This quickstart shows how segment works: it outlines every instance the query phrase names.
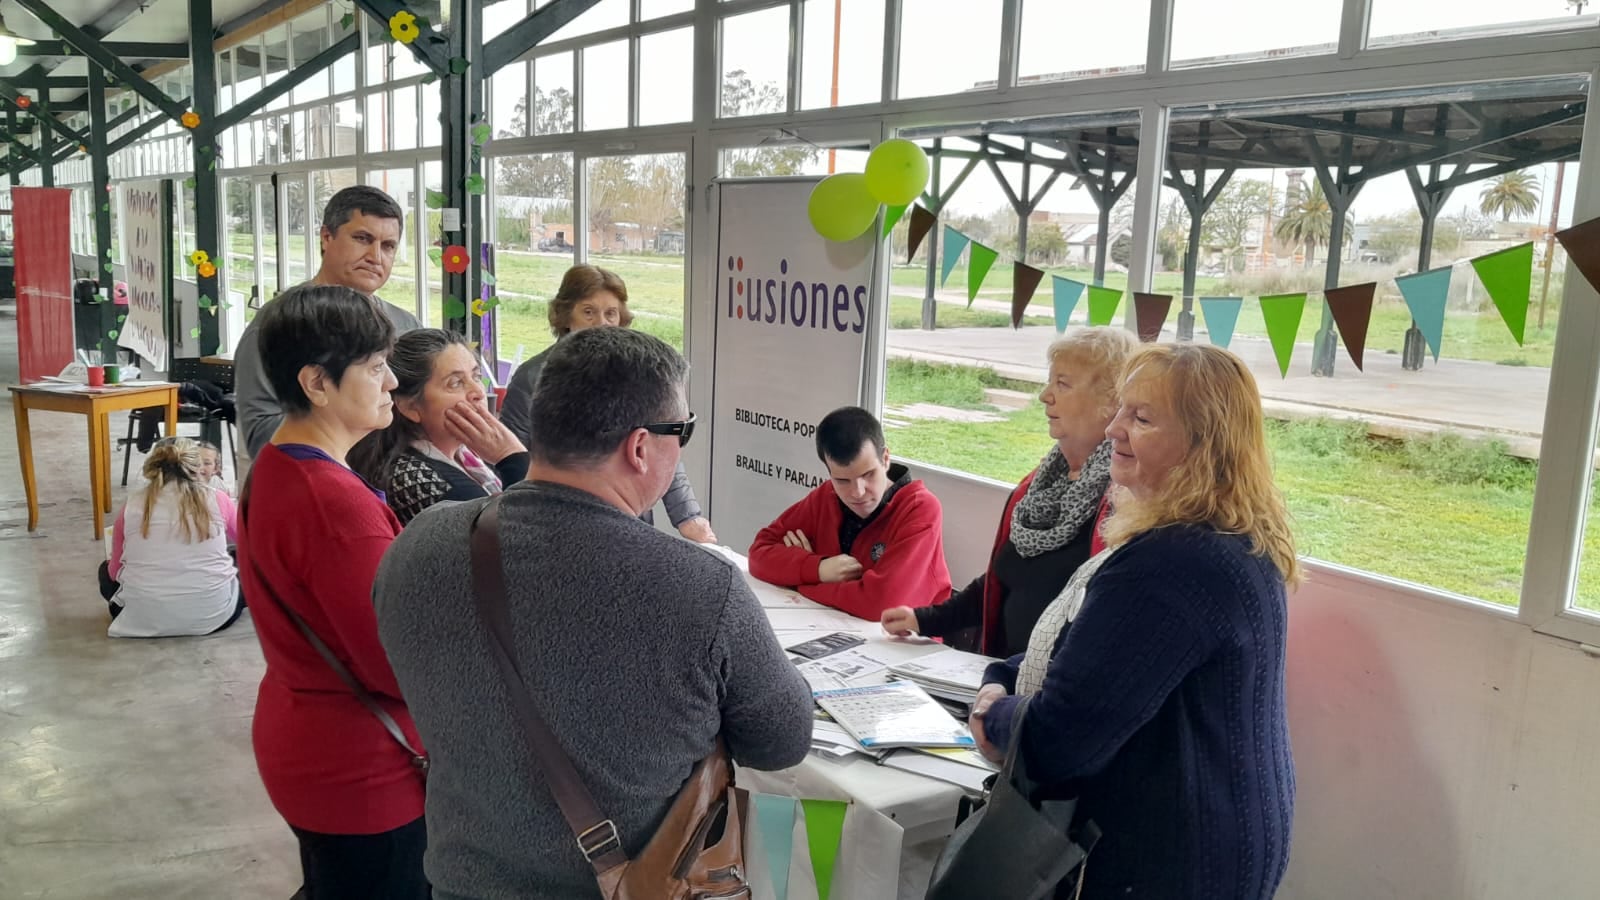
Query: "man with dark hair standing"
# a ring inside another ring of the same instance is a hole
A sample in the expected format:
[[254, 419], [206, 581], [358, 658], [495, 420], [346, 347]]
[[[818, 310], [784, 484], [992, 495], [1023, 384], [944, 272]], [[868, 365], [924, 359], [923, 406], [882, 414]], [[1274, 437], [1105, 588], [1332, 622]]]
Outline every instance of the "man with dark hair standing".
[[[375, 296], [389, 278], [403, 230], [403, 213], [392, 197], [377, 188], [358, 184], [336, 192], [325, 207], [321, 229], [321, 265], [310, 284], [347, 286], [373, 297], [399, 334], [419, 328], [421, 323], [409, 312]], [[283, 411], [264, 372], [253, 321], [244, 331], [234, 352], [237, 421], [248, 453], [253, 458], [270, 439], [283, 419]]]
[[[683, 395], [687, 366], [680, 354], [652, 335], [621, 328], [593, 328], [571, 334], [551, 350], [532, 398], [529, 477], [498, 496], [498, 525], [515, 658], [539, 714], [559, 741], [600, 810], [614, 824], [625, 854], [634, 858], [654, 834], [694, 766], [712, 751], [719, 734], [736, 764], [761, 770], [798, 765], [810, 747], [812, 702], [808, 686], [779, 646], [753, 593], [731, 563], [638, 520], [666, 491], [695, 422]], [[430, 756], [426, 868], [437, 900], [511, 896], [532, 900], [596, 896], [594, 870], [579, 850], [524, 736], [475, 609], [469, 548], [472, 525], [485, 501], [435, 505], [412, 521], [381, 564], [373, 592], [380, 638]]]
[[880, 423], [863, 408], [845, 407], [829, 413], [817, 426], [816, 448], [831, 477], [758, 534], [749, 551], [749, 573], [763, 581], [793, 587], [812, 600], [876, 622], [884, 610], [898, 606], [922, 606], [949, 598], [951, 583], [942, 547], [942, 510], [938, 500], [921, 481], [911, 479], [905, 465], [891, 463]]

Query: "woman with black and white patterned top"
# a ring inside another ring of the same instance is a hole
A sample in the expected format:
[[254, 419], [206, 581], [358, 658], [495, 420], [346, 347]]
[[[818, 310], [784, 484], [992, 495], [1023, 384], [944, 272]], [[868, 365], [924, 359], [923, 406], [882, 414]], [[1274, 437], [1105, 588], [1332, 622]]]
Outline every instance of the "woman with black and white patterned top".
[[403, 524], [439, 502], [477, 499], [497, 492], [525, 478], [530, 456], [520, 441], [489, 412], [478, 360], [463, 336], [438, 329], [419, 329], [400, 336], [388, 361], [399, 384], [392, 393], [396, 414], [389, 428], [369, 435], [349, 454], [352, 468], [385, 493], [388, 504]]

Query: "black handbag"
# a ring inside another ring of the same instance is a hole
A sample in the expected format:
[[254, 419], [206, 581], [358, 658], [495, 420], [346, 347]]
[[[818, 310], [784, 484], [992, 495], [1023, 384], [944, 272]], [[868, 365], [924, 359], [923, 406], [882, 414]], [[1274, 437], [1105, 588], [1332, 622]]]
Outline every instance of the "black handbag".
[[[1001, 771], [990, 780], [986, 796], [957, 827], [936, 862], [925, 900], [967, 900], [979, 896], [996, 900], [1039, 900], [1052, 896], [1061, 882], [1085, 861], [1099, 832], [1090, 822], [1081, 831], [1090, 845], [1086, 848], [1068, 834], [1077, 806], [1077, 799], [1034, 802], [1030, 799], [1037, 785], [1028, 778], [1019, 744], [1027, 702], [1026, 698], [1015, 707], [1011, 745]], [[1080, 870], [1078, 890], [1083, 889]]]

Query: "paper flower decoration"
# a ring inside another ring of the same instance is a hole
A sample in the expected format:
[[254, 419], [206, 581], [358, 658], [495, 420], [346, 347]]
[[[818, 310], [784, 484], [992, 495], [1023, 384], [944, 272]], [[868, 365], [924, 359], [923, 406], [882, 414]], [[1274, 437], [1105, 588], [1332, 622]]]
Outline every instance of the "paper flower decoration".
[[397, 41], [404, 44], [411, 44], [420, 34], [420, 29], [417, 24], [416, 16], [409, 11], [401, 10], [393, 15], [389, 20], [391, 35]]
[[188, 258], [191, 265], [197, 267], [209, 262], [210, 258], [208, 252], [202, 249], [197, 249], [190, 254]]
[[16, 100], [16, 105], [21, 108], [26, 109], [31, 106], [31, 98], [25, 95], [19, 95]]
[[207, 278], [215, 276], [217, 271], [214, 264], [208, 260], [200, 263], [197, 267], [197, 272], [200, 277]]
[[472, 313], [477, 316], [482, 317], [487, 311], [487, 307], [482, 299], [473, 299], [471, 307]]
[[460, 274], [467, 271], [470, 261], [467, 249], [461, 245], [451, 245], [444, 249], [442, 255], [442, 265], [446, 272]]
[[191, 110], [183, 113], [180, 119], [181, 124], [188, 129], [195, 129], [201, 124], [201, 118], [198, 113]]
[[90, 149], [86, 146], [88, 145], [80, 144], [79, 148], [79, 152], [83, 153], [87, 153]]

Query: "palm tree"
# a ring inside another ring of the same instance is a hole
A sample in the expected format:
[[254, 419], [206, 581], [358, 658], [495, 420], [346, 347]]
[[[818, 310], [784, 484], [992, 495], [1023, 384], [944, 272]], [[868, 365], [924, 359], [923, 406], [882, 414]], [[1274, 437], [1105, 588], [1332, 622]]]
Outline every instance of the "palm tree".
[[[1313, 181], [1309, 191], [1305, 192], [1274, 226], [1274, 234], [1278, 239], [1304, 245], [1306, 249], [1305, 266], [1310, 267], [1314, 262], [1316, 247], [1327, 244], [1331, 234], [1332, 210], [1319, 181]], [[1353, 220], [1347, 212], [1343, 237], [1346, 242], [1353, 238]]]
[[1530, 172], [1518, 171], [1502, 175], [1486, 184], [1480, 194], [1480, 210], [1486, 214], [1500, 213], [1503, 222], [1508, 222], [1512, 214], [1526, 215], [1534, 213], [1538, 206], [1540, 183]]

